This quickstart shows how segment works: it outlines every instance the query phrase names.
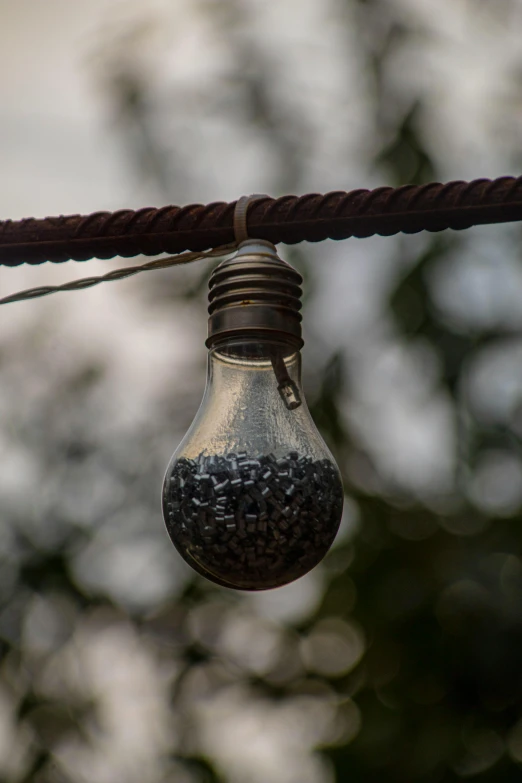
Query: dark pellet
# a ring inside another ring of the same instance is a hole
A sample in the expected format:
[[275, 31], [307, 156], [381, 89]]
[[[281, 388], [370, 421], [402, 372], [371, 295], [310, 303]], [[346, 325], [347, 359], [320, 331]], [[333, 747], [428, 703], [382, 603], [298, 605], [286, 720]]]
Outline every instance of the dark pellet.
[[195, 460], [181, 458], [173, 465], [164, 485], [164, 505], [167, 528], [172, 540], [185, 559], [199, 572], [219, 584], [240, 589], [259, 590], [283, 585], [305, 574], [323, 558], [336, 535], [342, 511], [342, 487], [336, 468], [329, 459], [315, 460], [293, 451], [277, 459], [273, 454], [249, 456], [246, 452], [230, 453], [225, 456], [200, 454]]

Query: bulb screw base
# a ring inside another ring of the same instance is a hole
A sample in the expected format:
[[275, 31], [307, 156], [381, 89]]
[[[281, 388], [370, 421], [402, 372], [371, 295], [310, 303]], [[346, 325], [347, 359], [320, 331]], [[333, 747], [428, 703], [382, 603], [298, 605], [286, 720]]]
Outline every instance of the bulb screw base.
[[240, 244], [236, 255], [218, 265], [212, 274], [209, 283], [209, 314], [207, 347], [211, 347], [222, 339], [232, 337], [281, 340], [292, 343], [298, 351], [303, 345], [301, 333], [301, 288], [302, 278], [297, 271], [278, 256], [274, 245], [266, 240], [249, 239]]

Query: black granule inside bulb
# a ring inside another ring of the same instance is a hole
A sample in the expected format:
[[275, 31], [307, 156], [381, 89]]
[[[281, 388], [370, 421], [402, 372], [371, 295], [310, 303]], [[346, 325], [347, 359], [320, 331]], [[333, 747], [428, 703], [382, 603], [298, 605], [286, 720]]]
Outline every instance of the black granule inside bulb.
[[336, 536], [342, 512], [343, 492], [337, 469], [329, 459], [315, 460], [293, 451], [278, 460], [273, 454], [250, 456], [244, 453], [208, 456], [202, 454], [195, 460], [180, 458], [166, 474], [163, 498], [165, 520], [170, 537], [182, 555], [193, 568], [211, 580], [226, 586], [249, 590], [262, 590], [287, 584], [308, 572], [324, 557]]

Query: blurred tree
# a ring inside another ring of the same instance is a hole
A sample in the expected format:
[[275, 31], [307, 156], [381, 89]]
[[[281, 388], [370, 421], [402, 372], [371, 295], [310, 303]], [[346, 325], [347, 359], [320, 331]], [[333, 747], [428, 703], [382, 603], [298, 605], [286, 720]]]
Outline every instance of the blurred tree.
[[[33, 455], [35, 485], [48, 488], [26, 506], [4, 503], [5, 540], [0, 549], [0, 637], [2, 648], [0, 703], [16, 728], [5, 727], [0, 779], [4, 783], [119, 781], [147, 783], [339, 781], [434, 783], [469, 777], [500, 783], [519, 781], [522, 758], [522, 572], [520, 535], [522, 498], [521, 423], [522, 378], [510, 369], [519, 356], [520, 315], [505, 305], [502, 282], [520, 262], [515, 245], [504, 245], [512, 267], [496, 266], [482, 312], [473, 297], [477, 255], [484, 231], [457, 238], [451, 234], [385, 240], [389, 256], [383, 309], [357, 345], [325, 346], [312, 315], [323, 268], [312, 263], [309, 248], [292, 248], [287, 255], [304, 272], [307, 289], [310, 407], [342, 469], [347, 496], [346, 529], [321, 570], [285, 594], [301, 597], [287, 616], [271, 602], [218, 589], [174, 565], [175, 554], [164, 554], [164, 539], [143, 528], [161, 525], [156, 494], [163, 446], [189, 423], [195, 390], [180, 388], [175, 401], [159, 398], [154, 416], [113, 426], [100, 387], [104, 364], [80, 367], [59, 390], [50, 381], [11, 421], [12, 443]], [[327, 121], [317, 123], [315, 95], [293, 95], [287, 60], [255, 26], [264, 12], [243, 0], [197, 5], [226, 66], [190, 102], [180, 86], [170, 94], [170, 105], [185, 115], [169, 147], [161, 133], [163, 92], [139, 70], [132, 48], [139, 35], [127, 35], [103, 57], [105, 86], [114, 97], [137, 172], [155, 179], [160, 196], [188, 201], [183, 187], [201, 174], [189, 157], [180, 155], [194, 129], [227, 119], [265, 162], [273, 193], [300, 191], [313, 176]], [[330, 10], [345, 39], [357, 40], [358, 67], [367, 83], [366, 172], [396, 185], [437, 179], [445, 145], [435, 146], [426, 117], [430, 95], [397, 77], [397, 61], [416, 66], [415, 45], [440, 38], [441, 30], [385, 0], [342, 0]], [[141, 295], [147, 307], [189, 306], [204, 321], [204, 290], [208, 272], [195, 269], [145, 282]], [[396, 470], [399, 449], [416, 436], [417, 406], [424, 421], [435, 408], [446, 423], [423, 435], [424, 459]], [[15, 394], [16, 366], [5, 357], [3, 374]], [[438, 442], [443, 428], [451, 430], [450, 445]], [[511, 403], [502, 405], [504, 383], [509, 385]], [[33, 336], [20, 352], [34, 356]], [[399, 362], [395, 371], [382, 371], [382, 362]], [[335, 99], [341, 107], [348, 99], [341, 88]], [[128, 766], [123, 755], [131, 744], [134, 754]], [[146, 559], [146, 574], [132, 570]], [[417, 389], [415, 406], [405, 388]], [[129, 730], [122, 721], [136, 711]], [[306, 66], [295, 53], [294, 68]]]

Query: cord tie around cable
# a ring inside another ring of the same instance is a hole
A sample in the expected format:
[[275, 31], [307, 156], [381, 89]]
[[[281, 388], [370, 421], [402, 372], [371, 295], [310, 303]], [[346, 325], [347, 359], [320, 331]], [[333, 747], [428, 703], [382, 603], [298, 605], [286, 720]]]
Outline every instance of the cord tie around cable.
[[235, 206], [233, 220], [234, 233], [235, 239], [238, 245], [250, 238], [247, 225], [248, 209], [253, 202], [264, 198], [268, 198], [267, 194], [252, 194], [248, 196], [243, 196], [238, 199]]

